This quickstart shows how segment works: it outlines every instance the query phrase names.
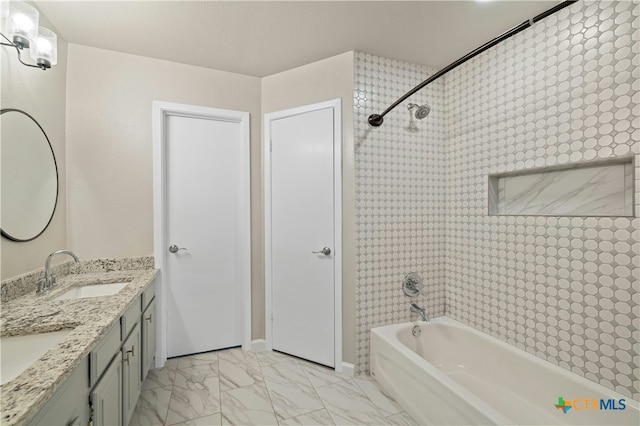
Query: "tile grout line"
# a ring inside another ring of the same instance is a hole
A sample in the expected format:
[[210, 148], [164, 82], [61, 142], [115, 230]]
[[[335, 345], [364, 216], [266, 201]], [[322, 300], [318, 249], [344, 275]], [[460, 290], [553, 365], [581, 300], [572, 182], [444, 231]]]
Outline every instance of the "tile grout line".
[[[324, 410], [325, 410], [331, 419], [334, 425], [338, 424], [337, 423], [336, 421], [329, 410], [326, 406], [323, 400], [318, 393], [316, 388], [311, 381], [308, 375], [303, 363], [297, 360], [295, 360], [301, 369], [304, 376], [313, 390], [314, 394], [315, 394], [322, 405]], [[321, 410], [317, 410], [315, 411], [319, 411]], [[305, 414], [309, 414], [311, 413], [307, 413]]]
[[[169, 398], [169, 403], [168, 401], [166, 412], [164, 416], [163, 424], [167, 426], [167, 422], [169, 410], [173, 396], [173, 392], [175, 384], [175, 380], [176, 378], [175, 375], [171, 386], [171, 390]], [[177, 373], [177, 367], [176, 369], [176, 375]]]
[[[176, 364], [175, 374], [172, 386], [172, 390], [171, 394], [173, 397], [173, 391], [175, 387], [175, 382], [177, 378], [178, 369], [179, 370], [187, 369], [197, 367], [204, 365], [217, 363], [217, 374], [218, 384], [219, 390], [218, 390], [220, 406], [220, 413], [222, 418], [222, 404], [220, 392], [220, 379], [219, 360], [219, 356], [220, 355], [216, 354], [216, 361], [212, 362], [204, 362], [201, 364], [185, 366], [186, 367], [179, 367], [179, 361], [177, 365]], [[217, 414], [218, 413], [212, 413], [204, 416], [187, 419], [182, 421], [176, 424], [182, 423], [204, 417]], [[170, 397], [169, 405], [167, 408], [167, 412], [164, 423], [166, 426], [171, 399]]]
[[[337, 425], [337, 422], [333, 415], [333, 413], [329, 410], [321, 396], [318, 393], [317, 389], [310, 380], [306, 370], [303, 367], [303, 373], [307, 379], [310, 383], [315, 393], [323, 406], [325, 410], [329, 415], [334, 425]], [[332, 384], [326, 384], [328, 385], [323, 385], [328, 386]], [[317, 388], [322, 387], [324, 386], [317, 386], [319, 387]], [[344, 379], [341, 380], [344, 381]], [[334, 372], [335, 374], [335, 369]]]
[[[384, 418], [388, 418], [399, 413], [392, 414], [389, 416], [385, 415], [371, 399], [365, 390], [360, 386], [356, 380], [353, 380], [354, 383], [363, 394], [372, 404], [375, 408], [381, 415]], [[385, 394], [383, 393], [381, 389], [379, 389], [380, 393], [387, 398], [391, 400], [395, 403], [397, 404], [397, 402]], [[374, 380], [374, 383], [377, 388], [377, 382], [376, 384]], [[371, 376], [366, 375], [370, 378]]]
[[264, 384], [267, 395], [268, 399], [269, 397], [269, 402], [271, 406], [273, 414], [277, 424], [280, 425], [280, 422], [277, 415], [271, 398], [271, 394], [269, 390], [269, 388], [265, 379], [264, 374], [261, 364], [256, 354], [256, 359], [258, 363], [258, 367], [259, 367], [262, 380]]
[[220, 421], [220, 426], [222, 423], [222, 395], [221, 376], [220, 361], [220, 357], [218, 352], [216, 359], [217, 359], [217, 365], [218, 387], [218, 399], [219, 403]]
[[167, 425], [167, 422], [169, 410], [173, 396], [175, 385], [176, 379], [177, 381], [177, 376], [179, 368], [179, 360], [177, 360], [173, 379], [171, 387], [171, 394], [169, 399], [169, 403], [167, 407], [167, 411], [165, 415], [165, 417], [164, 424]]

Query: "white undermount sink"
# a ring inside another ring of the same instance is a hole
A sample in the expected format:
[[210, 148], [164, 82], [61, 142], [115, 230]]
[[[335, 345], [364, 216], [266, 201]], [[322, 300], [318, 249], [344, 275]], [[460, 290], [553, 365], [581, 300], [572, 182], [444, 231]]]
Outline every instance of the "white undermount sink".
[[63, 339], [72, 331], [72, 329], [67, 329], [59, 331], [33, 334], [20, 336], [4, 337], [0, 338], [0, 360], [1, 384], [5, 384], [18, 376], [46, 353], [51, 348]]
[[113, 295], [117, 293], [125, 287], [129, 282], [118, 282], [114, 283], [87, 285], [72, 288], [53, 300], [65, 300], [97, 297]]

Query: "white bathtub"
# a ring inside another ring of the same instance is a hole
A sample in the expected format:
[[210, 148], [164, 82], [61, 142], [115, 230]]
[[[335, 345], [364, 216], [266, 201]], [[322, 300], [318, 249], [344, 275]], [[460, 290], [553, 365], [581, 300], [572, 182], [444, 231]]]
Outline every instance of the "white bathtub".
[[[441, 316], [428, 323], [418, 322], [379, 327], [371, 330], [371, 372], [377, 382], [410, 414], [421, 424], [447, 425], [456, 424], [505, 424], [640, 425], [639, 403], [631, 399], [449, 318]], [[565, 413], [555, 407], [559, 397], [576, 405]], [[591, 409], [594, 403], [586, 400], [595, 400], [598, 408], [602, 398], [607, 409]], [[412, 328], [417, 325], [422, 329], [419, 337], [412, 336]]]

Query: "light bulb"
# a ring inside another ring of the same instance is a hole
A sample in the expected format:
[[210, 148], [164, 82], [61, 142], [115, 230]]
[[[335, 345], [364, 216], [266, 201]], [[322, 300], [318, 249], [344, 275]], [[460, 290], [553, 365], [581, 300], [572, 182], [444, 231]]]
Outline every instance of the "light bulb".
[[13, 20], [15, 30], [20, 32], [26, 34], [34, 27], [34, 23], [31, 18], [23, 14], [20, 13], [13, 15], [11, 19]]
[[49, 40], [42, 38], [39, 37], [36, 42], [37, 50], [41, 52], [42, 53], [48, 53], [50, 52], [52, 48], [52, 44]]

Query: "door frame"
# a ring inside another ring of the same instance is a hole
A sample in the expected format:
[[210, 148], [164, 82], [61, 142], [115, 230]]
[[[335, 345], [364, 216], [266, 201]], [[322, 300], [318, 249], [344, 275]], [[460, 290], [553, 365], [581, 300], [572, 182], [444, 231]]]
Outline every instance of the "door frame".
[[271, 246], [272, 242], [271, 225], [272, 221], [271, 212], [271, 193], [272, 189], [271, 174], [271, 122], [275, 120], [324, 109], [333, 108], [334, 128], [334, 162], [333, 166], [334, 176], [334, 244], [333, 252], [334, 256], [334, 327], [335, 371], [342, 372], [343, 368], [342, 361], [342, 123], [341, 98], [270, 113], [264, 115], [264, 135], [263, 139], [265, 196], [265, 243], [264, 247], [265, 255], [265, 347], [269, 350], [273, 350], [272, 333], [272, 259]]
[[167, 155], [167, 146], [165, 138], [166, 120], [167, 115], [208, 119], [238, 123], [241, 125], [241, 175], [241, 190], [238, 195], [243, 207], [238, 217], [241, 233], [239, 240], [240, 250], [245, 254], [238, 262], [242, 315], [242, 349], [248, 352], [251, 348], [251, 265], [250, 180], [250, 114], [246, 112], [158, 101], [152, 101], [153, 153], [154, 256], [155, 268], [159, 270], [156, 279], [157, 283], [156, 288], [158, 326], [156, 330], [156, 367], [163, 366], [167, 358], [167, 303], [166, 298], [168, 284], [163, 273], [167, 264], [167, 207], [166, 203]]

